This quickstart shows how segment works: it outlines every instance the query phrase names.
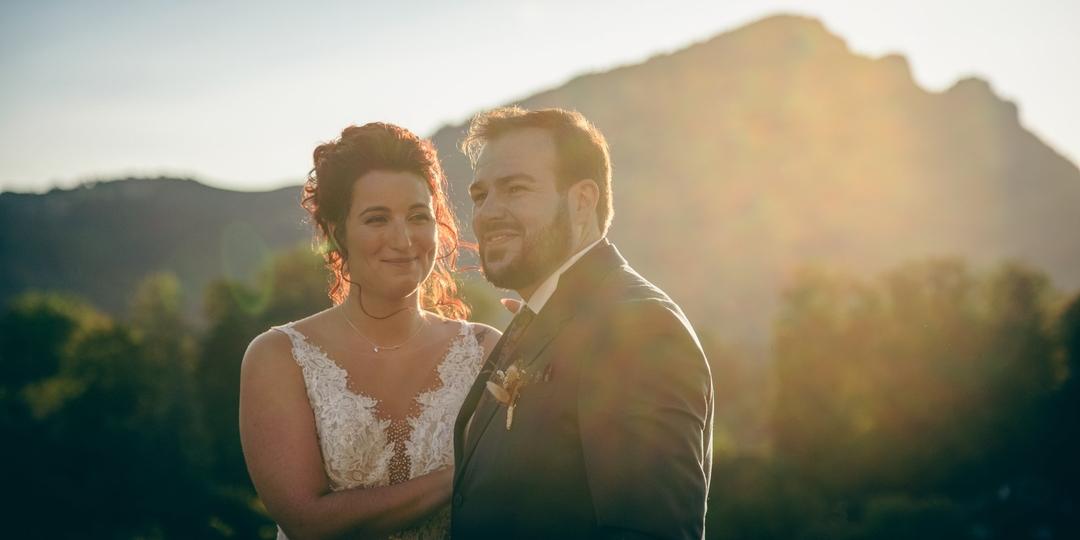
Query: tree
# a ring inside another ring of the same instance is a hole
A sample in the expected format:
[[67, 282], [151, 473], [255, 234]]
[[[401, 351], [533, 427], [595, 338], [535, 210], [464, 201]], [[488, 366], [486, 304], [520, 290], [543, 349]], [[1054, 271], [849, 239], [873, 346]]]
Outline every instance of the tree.
[[[67, 538], [129, 536], [214, 537], [206, 519], [209, 482], [198, 462], [200, 443], [194, 429], [198, 423], [187, 388], [192, 387], [182, 361], [129, 326], [115, 322], [78, 301], [47, 295], [30, 295], [17, 300], [3, 318], [6, 327], [27, 329], [15, 342], [5, 342], [5, 353], [20, 352], [19, 356], [43, 358], [52, 369], [48, 373], [38, 367], [37, 378], [7, 381], [12, 392], [5, 392], [5, 421], [22, 444], [4, 446], [2, 461], [13, 468], [5, 477], [17, 491], [7, 529], [19, 536]], [[156, 309], [142, 313], [159, 318]]]
[[1077, 458], [1080, 453], [1080, 294], [1076, 294], [1067, 304], [1056, 321], [1056, 330], [1063, 362], [1062, 385], [1047, 409], [1048, 421], [1046, 435], [1039, 441], [1048, 448], [1042, 474], [1053, 483], [1056, 509], [1064, 514], [1059, 517], [1071, 528], [1073, 537], [1080, 535], [1080, 519], [1070, 509], [1080, 505], [1080, 462]]
[[[904, 265], [871, 281], [823, 271], [805, 271], [786, 293], [775, 336], [776, 403], [773, 414], [774, 444], [779, 463], [857, 517], [872, 509], [908, 512], [953, 523], [960, 508], [975, 508], [1005, 536], [1030, 533], [1038, 505], [1023, 501], [1044, 501], [1037, 469], [1043, 452], [1037, 445], [1046, 415], [1046, 405], [1056, 390], [1054, 341], [1047, 322], [1052, 293], [1044, 275], [1011, 263], [989, 274], [975, 275], [960, 261], [947, 259]], [[917, 497], [994, 501], [1022, 488], [1026, 494], [1008, 500], [1007, 508], [1023, 516], [1012, 523], [986, 503], [959, 505]], [[904, 493], [909, 499], [889, 499], [891, 493]], [[884, 495], [885, 506], [869, 504]]]

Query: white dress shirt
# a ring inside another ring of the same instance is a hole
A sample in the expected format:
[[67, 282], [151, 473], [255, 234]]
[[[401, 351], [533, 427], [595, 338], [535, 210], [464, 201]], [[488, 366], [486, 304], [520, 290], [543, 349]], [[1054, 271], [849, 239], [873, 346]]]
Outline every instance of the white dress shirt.
[[557, 288], [560, 276], [565, 272], [591, 249], [597, 245], [604, 237], [593, 242], [570, 257], [553, 273], [544, 281], [540, 285], [526, 302], [526, 304], [533, 313], [538, 314], [554, 293]]

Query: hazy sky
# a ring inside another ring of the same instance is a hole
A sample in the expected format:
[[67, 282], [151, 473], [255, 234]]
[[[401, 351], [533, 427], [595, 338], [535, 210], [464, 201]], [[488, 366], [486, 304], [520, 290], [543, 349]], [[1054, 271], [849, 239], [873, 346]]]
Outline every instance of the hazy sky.
[[944, 90], [959, 78], [974, 75], [987, 79], [1000, 96], [1018, 103], [1023, 124], [1075, 163], [1080, 161], [1080, 1], [1058, 0], [1037, 2], [967, 1], [714, 1], [710, 2], [526, 1], [300, 2], [115, 1], [4, 1], [0, 6], [0, 190], [40, 191], [89, 179], [164, 173], [190, 175], [216, 186], [248, 190], [267, 189], [298, 182], [309, 169], [311, 150], [317, 143], [334, 137], [345, 124], [381, 120], [398, 123], [427, 136], [443, 124], [461, 122], [479, 109], [499, 105], [560, 84], [579, 74], [642, 61], [780, 11], [818, 17], [856, 52], [874, 57], [896, 52], [907, 56], [917, 81], [932, 91]]

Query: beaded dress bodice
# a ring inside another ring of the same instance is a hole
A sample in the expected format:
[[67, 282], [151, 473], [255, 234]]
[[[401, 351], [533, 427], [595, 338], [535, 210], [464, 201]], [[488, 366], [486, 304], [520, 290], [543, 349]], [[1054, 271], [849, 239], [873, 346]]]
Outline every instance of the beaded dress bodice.
[[[291, 338], [293, 357], [301, 369], [313, 413], [326, 473], [333, 491], [362, 487], [376, 487], [394, 484], [453, 465], [453, 429], [457, 413], [483, 362], [484, 352], [472, 324], [464, 323], [458, 335], [453, 338], [437, 368], [437, 384], [416, 394], [410, 415], [401, 419], [386, 418], [379, 412], [379, 400], [349, 387], [349, 373], [291, 324], [273, 327]], [[444, 538], [449, 530], [449, 510], [448, 506], [415, 528], [399, 532], [390, 538], [413, 539]], [[279, 530], [279, 540], [287, 537]]]

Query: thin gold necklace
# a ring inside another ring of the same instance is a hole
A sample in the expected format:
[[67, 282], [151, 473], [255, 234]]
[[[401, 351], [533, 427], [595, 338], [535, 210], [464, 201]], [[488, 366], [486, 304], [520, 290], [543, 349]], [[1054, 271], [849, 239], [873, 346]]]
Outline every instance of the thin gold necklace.
[[371, 345], [374, 353], [378, 353], [382, 351], [390, 351], [399, 349], [408, 343], [419, 334], [422, 329], [426, 326], [422, 317], [421, 323], [411, 335], [399, 344], [390, 346], [383, 346], [379, 345], [365, 335], [349, 318], [342, 309], [340, 312], [347, 323], [359, 336]]

